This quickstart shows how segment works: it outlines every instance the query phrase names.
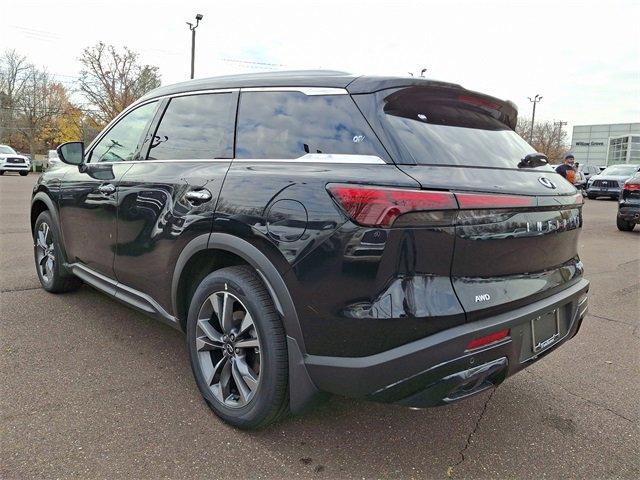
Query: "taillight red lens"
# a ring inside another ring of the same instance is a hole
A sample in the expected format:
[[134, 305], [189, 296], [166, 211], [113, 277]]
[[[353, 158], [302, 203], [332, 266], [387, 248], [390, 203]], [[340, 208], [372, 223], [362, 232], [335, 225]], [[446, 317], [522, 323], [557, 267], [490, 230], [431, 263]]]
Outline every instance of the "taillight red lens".
[[640, 184], [638, 183], [625, 183], [624, 185], [624, 189], [627, 190], [632, 191], [640, 190]]
[[537, 205], [536, 197], [532, 196], [511, 195], [501, 194], [486, 194], [464, 193], [456, 193], [456, 197], [461, 209], [488, 209], [499, 208], [522, 207], [533, 207]]
[[505, 338], [509, 335], [510, 329], [505, 329], [493, 333], [470, 341], [467, 345], [465, 350], [471, 350], [479, 348], [499, 341]]
[[360, 225], [376, 227], [390, 227], [398, 216], [409, 212], [441, 210], [449, 210], [456, 209], [457, 205], [454, 195], [448, 192], [426, 191], [355, 185], [328, 185], [327, 189], [344, 210], [350, 218]]

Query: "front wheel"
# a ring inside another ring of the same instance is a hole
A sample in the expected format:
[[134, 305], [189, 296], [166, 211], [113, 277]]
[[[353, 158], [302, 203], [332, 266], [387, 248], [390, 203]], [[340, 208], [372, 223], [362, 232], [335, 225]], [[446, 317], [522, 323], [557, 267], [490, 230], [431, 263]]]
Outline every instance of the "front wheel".
[[37, 273], [42, 287], [49, 292], [54, 293], [60, 293], [70, 291], [78, 288], [81, 282], [78, 278], [67, 272], [61, 262], [62, 256], [60, 242], [60, 236], [57, 227], [48, 211], [43, 211], [36, 220], [34, 228], [34, 254]]
[[286, 413], [288, 406], [288, 365], [286, 339], [284, 329], [270, 296], [259, 277], [250, 267], [236, 266], [218, 270], [205, 277], [197, 288], [191, 301], [187, 323], [187, 339], [191, 365], [198, 388], [209, 406], [218, 416], [231, 425], [244, 429], [260, 428], [276, 421]]
[[587, 197], [588, 199], [592, 200], [596, 199], [596, 195], [590, 194], [588, 192]]
[[20, 176], [27, 176], [28, 174], [28, 172], [26, 171], [21, 171], [19, 172]]
[[619, 216], [617, 218], [617, 228], [622, 231], [631, 231], [634, 229], [635, 223], [633, 222], [628, 221], [623, 218]]

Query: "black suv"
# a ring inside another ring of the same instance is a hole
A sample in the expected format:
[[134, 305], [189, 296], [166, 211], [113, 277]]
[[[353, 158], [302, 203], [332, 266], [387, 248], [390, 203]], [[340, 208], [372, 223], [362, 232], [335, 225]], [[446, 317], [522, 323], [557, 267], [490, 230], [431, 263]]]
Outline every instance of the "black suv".
[[625, 182], [622, 189], [619, 197], [617, 217], [617, 226], [620, 231], [632, 231], [636, 224], [640, 223], [640, 172], [639, 172]]
[[63, 164], [44, 173], [34, 188], [31, 217], [37, 273], [46, 291], [65, 292], [84, 282], [186, 333], [191, 365], [199, 390], [216, 414], [237, 427], [254, 428], [273, 422], [288, 411], [298, 412], [323, 392], [419, 407], [447, 404], [493, 387], [575, 335], [586, 313], [588, 284], [576, 249], [582, 222], [582, 197], [513, 131], [518, 114], [513, 104], [451, 84], [423, 79], [355, 76], [339, 72], [291, 72], [211, 78], [162, 87], [144, 96], [110, 123], [87, 149], [77, 141], [58, 148]]

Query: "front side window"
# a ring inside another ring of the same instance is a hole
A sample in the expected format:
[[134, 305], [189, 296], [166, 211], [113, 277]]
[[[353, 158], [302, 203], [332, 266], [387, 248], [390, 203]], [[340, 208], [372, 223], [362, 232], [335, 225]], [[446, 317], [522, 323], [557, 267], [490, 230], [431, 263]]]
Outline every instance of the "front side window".
[[379, 142], [349, 95], [306, 95], [301, 92], [243, 92], [241, 96], [238, 117], [236, 157], [243, 159], [295, 159], [308, 154], [334, 154], [386, 156]]
[[171, 159], [199, 159], [232, 158], [235, 116], [235, 94], [229, 93], [216, 93], [185, 96], [173, 98], [168, 105], [152, 140], [148, 159], [166, 160]]
[[152, 102], [141, 106], [131, 111], [117, 122], [96, 145], [92, 151], [90, 161], [92, 162], [110, 162], [127, 161], [136, 160], [135, 156], [143, 135], [152, 119], [158, 102]]

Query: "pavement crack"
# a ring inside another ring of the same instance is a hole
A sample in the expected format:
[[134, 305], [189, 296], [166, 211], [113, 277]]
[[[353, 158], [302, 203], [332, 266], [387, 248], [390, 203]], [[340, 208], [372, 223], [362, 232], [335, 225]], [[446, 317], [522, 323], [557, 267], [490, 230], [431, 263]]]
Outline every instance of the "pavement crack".
[[589, 316], [597, 318], [603, 320], [621, 324], [629, 326], [635, 326], [631, 323], [630, 323], [620, 320], [591, 313], [589, 313]]
[[0, 289], [0, 293], [6, 293], [17, 292], [28, 291], [39, 290], [42, 288], [39, 286], [37, 287], [27, 287], [23, 288], [7, 289]]
[[455, 468], [461, 465], [466, 459], [466, 452], [470, 446], [473, 437], [478, 430], [481, 422], [487, 410], [489, 403], [491, 400], [497, 389], [497, 387], [494, 387], [491, 392], [488, 396], [478, 417], [472, 430], [468, 435], [464, 446], [459, 452], [460, 458], [457, 462], [450, 467], [447, 473], [448, 477], [452, 475]]
[[[577, 393], [573, 392], [566, 387], [564, 385], [545, 378], [546, 381], [551, 384], [558, 387], [564, 391], [568, 394], [584, 402], [597, 408], [605, 410], [622, 419], [633, 424], [636, 422], [632, 419], [614, 410], [608, 406], [594, 401], [590, 399], [584, 397]], [[542, 378], [534, 372], [526, 369], [524, 371], [535, 377]]]

